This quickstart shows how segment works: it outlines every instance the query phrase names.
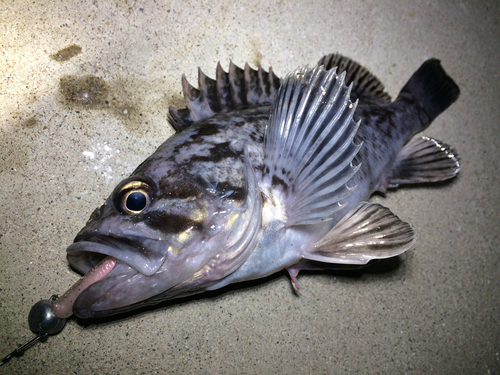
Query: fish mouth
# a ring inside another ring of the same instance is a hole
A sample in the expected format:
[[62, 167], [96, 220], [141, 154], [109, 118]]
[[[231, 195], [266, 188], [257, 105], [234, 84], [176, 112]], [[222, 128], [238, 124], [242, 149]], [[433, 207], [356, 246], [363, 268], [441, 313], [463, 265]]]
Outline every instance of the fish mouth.
[[107, 236], [94, 236], [90, 237], [77, 237], [74, 243], [67, 248], [67, 257], [71, 266], [83, 274], [89, 274], [90, 270], [108, 256], [116, 259], [116, 264], [109, 273], [82, 291], [75, 301], [72, 308], [74, 314], [81, 318], [89, 318], [114, 314], [133, 309], [138, 304], [152, 296], [148, 293], [144, 293], [144, 285], [149, 283], [163, 263], [167, 252], [161, 257], [157, 249], [149, 247], [148, 240], [128, 239], [124, 240]]
[[[81, 292], [75, 299], [72, 310], [75, 315], [82, 318], [91, 318], [115, 314], [131, 310], [167, 299], [175, 298], [180, 293], [185, 293], [181, 284], [190, 279], [205, 265], [213, 258], [226, 241], [225, 232], [221, 231], [209, 239], [205, 244], [208, 251], [198, 251], [199, 241], [194, 241], [175, 252], [170, 250], [171, 246], [170, 241], [131, 236], [123, 237], [108, 236], [100, 234], [82, 235], [77, 236], [74, 243], [67, 248], [67, 257], [70, 265], [80, 272], [91, 276], [92, 268], [108, 257], [116, 262], [112, 269], [106, 274]], [[205, 283], [205, 279], [201, 278], [192, 284], [187, 284], [185, 288], [195, 290]]]
[[168, 245], [163, 241], [157, 241], [148, 239], [138, 238], [123, 239], [110, 236], [105, 236], [98, 235], [90, 237], [77, 237], [72, 245], [67, 248], [67, 258], [71, 266], [80, 272], [85, 274], [89, 271], [106, 256], [111, 256], [135, 269], [140, 273], [146, 276], [150, 276], [157, 272], [164, 262], [166, 258]]

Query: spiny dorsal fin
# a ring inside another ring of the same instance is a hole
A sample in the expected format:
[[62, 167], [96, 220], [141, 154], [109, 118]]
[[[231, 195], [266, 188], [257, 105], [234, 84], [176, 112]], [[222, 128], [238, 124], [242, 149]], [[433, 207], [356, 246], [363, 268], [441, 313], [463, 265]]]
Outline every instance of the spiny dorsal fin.
[[360, 103], [363, 104], [369, 101], [374, 101], [380, 103], [391, 103], [391, 97], [384, 90], [384, 86], [377, 77], [376, 77], [365, 68], [353, 60], [339, 54], [331, 54], [321, 58], [318, 63], [318, 65], [324, 65], [326, 71], [338, 66], [337, 71], [339, 74], [345, 71], [346, 75], [345, 81], [348, 84], [352, 82], [353, 88], [351, 93], [353, 100], [360, 99]]
[[238, 68], [231, 60], [227, 74], [218, 62], [215, 81], [208, 77], [198, 68], [198, 89], [191, 86], [183, 74], [182, 79], [182, 85], [187, 109], [180, 109], [170, 106], [168, 118], [172, 126], [179, 131], [197, 122], [211, 117], [215, 115], [246, 107], [269, 105], [273, 103], [278, 89], [281, 83], [280, 79], [273, 73], [272, 68], [269, 68], [269, 72], [264, 71], [260, 65], [256, 71], [246, 64], [244, 69]]
[[343, 208], [341, 201], [350, 194], [354, 187], [346, 186], [359, 167], [351, 164], [361, 145], [354, 145], [353, 139], [359, 125], [352, 119], [357, 104], [350, 101], [350, 88], [344, 85], [344, 73], [337, 77], [335, 70], [325, 71], [321, 65], [313, 69], [304, 68], [291, 72], [284, 80], [274, 104], [270, 122], [265, 135], [263, 185], [270, 195], [276, 197], [282, 196], [286, 212], [286, 226], [324, 223], [332, 218], [333, 214]]

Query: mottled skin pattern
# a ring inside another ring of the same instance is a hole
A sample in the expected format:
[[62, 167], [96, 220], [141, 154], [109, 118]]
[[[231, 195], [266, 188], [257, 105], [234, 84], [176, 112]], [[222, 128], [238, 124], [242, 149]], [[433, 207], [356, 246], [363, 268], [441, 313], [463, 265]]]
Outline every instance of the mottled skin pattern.
[[[358, 203], [367, 200], [375, 190], [385, 191], [388, 183], [386, 178], [402, 148], [414, 134], [426, 128], [442, 109], [429, 113], [405, 86], [395, 102], [389, 104], [384, 96], [360, 103], [354, 115], [361, 123], [353, 141], [363, 145], [352, 162], [361, 167], [347, 185], [356, 189], [341, 202], [346, 206], [315, 230], [305, 225], [287, 226], [286, 210], [281, 194], [292, 188], [281, 178], [266, 169], [264, 159], [264, 138], [272, 108], [270, 104], [236, 109], [225, 113], [217, 114], [188, 126], [179, 126], [180, 132], [166, 141], [124, 181], [120, 183], [104, 205], [96, 210], [68, 250], [68, 259], [72, 266], [84, 274], [107, 254], [118, 259], [115, 268], [104, 278], [81, 293], [73, 307], [74, 314], [84, 318], [112, 314], [163, 301], [219, 288], [231, 283], [258, 278], [298, 264], [306, 253]], [[145, 208], [131, 214], [123, 206], [130, 183], [143, 183], [149, 200]], [[177, 118], [187, 122], [191, 121], [189, 112], [177, 111]], [[188, 86], [190, 97], [202, 97]], [[287, 176], [286, 168], [293, 169], [293, 165], [280, 170], [281, 176]], [[231, 76], [227, 76], [226, 85], [230, 84]]]
[[386, 192], [385, 172], [389, 171], [399, 151], [415, 133], [422, 131], [430, 124], [429, 117], [409, 93], [402, 93], [395, 102], [388, 104], [384, 103], [367, 106], [360, 103], [355, 113], [355, 119], [361, 119], [361, 123], [354, 140], [357, 145], [363, 141], [363, 145], [355, 159], [355, 163], [361, 163], [361, 167], [353, 179], [353, 185], [357, 186], [350, 200], [357, 201], [367, 200], [370, 195], [376, 191]]
[[[429, 126], [429, 118], [410, 95], [404, 93], [393, 103], [373, 103], [369, 106], [358, 106], [354, 118], [362, 120], [354, 139], [355, 144], [364, 143], [352, 164], [362, 164], [348, 185], [356, 187], [351, 195], [344, 200], [345, 208], [336, 213], [331, 221], [327, 222], [321, 233], [327, 232], [337, 224], [358, 202], [367, 200], [373, 192], [379, 190], [385, 192], [384, 172], [389, 170], [401, 148], [417, 132]], [[209, 289], [217, 289], [231, 283], [264, 276], [274, 273], [278, 269], [288, 268], [301, 261], [297, 255], [306, 250], [319, 238], [307, 228], [286, 228], [286, 234], [281, 222], [278, 220], [264, 223], [262, 239], [247, 262], [236, 272]], [[275, 186], [283, 183], [273, 176], [272, 181]], [[309, 265], [305, 268], [311, 269], [323, 267], [319, 264], [315, 266]], [[268, 188], [264, 185], [260, 185], [263, 190]], [[296, 252], [288, 250], [295, 247]]]
[[[244, 162], [244, 148], [258, 179], [263, 167], [263, 147], [264, 131], [269, 119], [270, 105], [215, 116], [194, 125], [168, 140], [131, 174], [154, 182], [157, 186], [155, 200], [177, 200], [178, 210], [149, 212], [124, 218], [134, 223], [142, 223], [165, 236], [176, 236], [189, 230], [189, 236], [181, 240], [172, 238], [167, 243], [177, 243], [177, 247], [206, 235], [206, 217], [215, 210], [202, 206], [192, 204], [197, 201], [216, 200], [228, 192], [232, 192], [224, 202], [236, 209], [244, 204], [246, 192], [246, 180]], [[348, 205], [329, 223], [332, 228], [358, 201], [367, 199], [381, 183], [382, 173], [392, 162], [400, 148], [413, 135], [415, 129], [425, 127], [420, 123], [418, 108], [411, 110], [405, 100], [393, 104], [367, 107], [359, 106], [355, 114], [362, 120], [354, 142], [363, 144], [354, 162], [362, 164], [352, 183], [358, 186], [347, 200]], [[237, 272], [223, 282], [205, 282], [201, 289], [199, 278], [193, 278], [174, 286], [166, 292], [153, 296], [141, 304], [154, 304], [162, 300], [205, 291], [247, 277], [246, 272], [239, 277]], [[78, 238], [89, 236], [89, 232], [96, 231], [94, 226], [83, 229]], [[413, 117], [415, 122], [405, 127], [401, 127], [403, 115], [407, 119]], [[90, 288], [83, 293], [91, 294], [96, 292], [97, 287]], [[113, 210], [106, 209], [108, 214], [123, 217]], [[101, 232], [110, 229], [106, 227], [97, 229]], [[75, 311], [84, 307], [77, 304]], [[131, 306], [124, 306], [122, 310], [128, 310]], [[140, 244], [135, 247], [145, 246]]]
[[[181, 250], [210, 238], [221, 236], [220, 241], [215, 241], [215, 252], [219, 251], [227, 241], [222, 233], [227, 228], [226, 221], [234, 221], [239, 212], [247, 209], [247, 171], [245, 165], [246, 157], [255, 173], [260, 173], [263, 167], [263, 146], [264, 130], [269, 118], [270, 106], [263, 106], [220, 115], [203, 121], [192, 126], [166, 141], [121, 184], [102, 207], [94, 212], [87, 225], [75, 239], [77, 249], [70, 253], [68, 257], [73, 266], [82, 272], [87, 272], [89, 266], [94, 265], [99, 256], [83, 247], [88, 240], [111, 246], [117, 250], [106, 249], [108, 255], [119, 253], [123, 258], [123, 251], [130, 248], [129, 264], [144, 264], [144, 259], [135, 258], [134, 250], [140, 250], [148, 260], [149, 268], [139, 270], [159, 278], [170, 271], [164, 261], [176, 256], [182, 257]], [[141, 214], [128, 216], [120, 213], [119, 204], [120, 187], [126, 182], [137, 179], [148, 182], [154, 189], [153, 205]], [[168, 292], [157, 296], [160, 289], [147, 293], [148, 297], [158, 296], [145, 303], [150, 304], [157, 300], [168, 299], [181, 293], [190, 294], [203, 291], [197, 287], [201, 282], [199, 273], [190, 279], [183, 275], [178, 277], [181, 282], [173, 282]], [[113, 282], [99, 283], [84, 291], [74, 307], [74, 311], [90, 309], [89, 301], [96, 300], [88, 296], [103, 295]], [[145, 276], [128, 269], [119, 261], [107, 280], [112, 280], [115, 274], [117, 281], [120, 273], [126, 272], [128, 278], [141, 279]], [[114, 295], [120, 295], [119, 303], [125, 311], [131, 308], [127, 305], [133, 300], [124, 297], [119, 287], [115, 287]], [[91, 307], [97, 309], [120, 311], [121, 307], [112, 303]], [[204, 275], [203, 284], [209, 288], [211, 275]], [[124, 228], [137, 232], [132, 237]], [[236, 235], [245, 238], [246, 233]], [[180, 260], [176, 267], [180, 269]], [[82, 312], [79, 316], [87, 316]]]

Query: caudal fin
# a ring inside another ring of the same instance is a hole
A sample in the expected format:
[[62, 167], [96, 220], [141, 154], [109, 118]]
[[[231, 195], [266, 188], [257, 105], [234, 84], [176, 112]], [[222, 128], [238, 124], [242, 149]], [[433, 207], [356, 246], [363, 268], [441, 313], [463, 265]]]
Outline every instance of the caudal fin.
[[440, 61], [434, 58], [426, 61], [422, 65], [413, 75], [400, 92], [399, 98], [411, 96], [417, 101], [429, 117], [429, 122], [433, 121], [436, 117], [458, 99], [460, 92], [458, 85], [447, 74], [442, 67]]

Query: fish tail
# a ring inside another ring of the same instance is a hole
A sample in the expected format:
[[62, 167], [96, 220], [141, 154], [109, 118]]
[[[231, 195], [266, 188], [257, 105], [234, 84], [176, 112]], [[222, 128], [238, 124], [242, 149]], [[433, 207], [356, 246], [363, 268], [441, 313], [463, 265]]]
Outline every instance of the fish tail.
[[420, 68], [416, 71], [403, 88], [398, 96], [398, 100], [408, 100], [416, 101], [422, 110], [428, 117], [428, 124], [434, 120], [439, 114], [445, 110], [458, 99], [460, 92], [458, 85], [447, 74], [444, 70], [439, 60], [433, 58], [424, 62]]

